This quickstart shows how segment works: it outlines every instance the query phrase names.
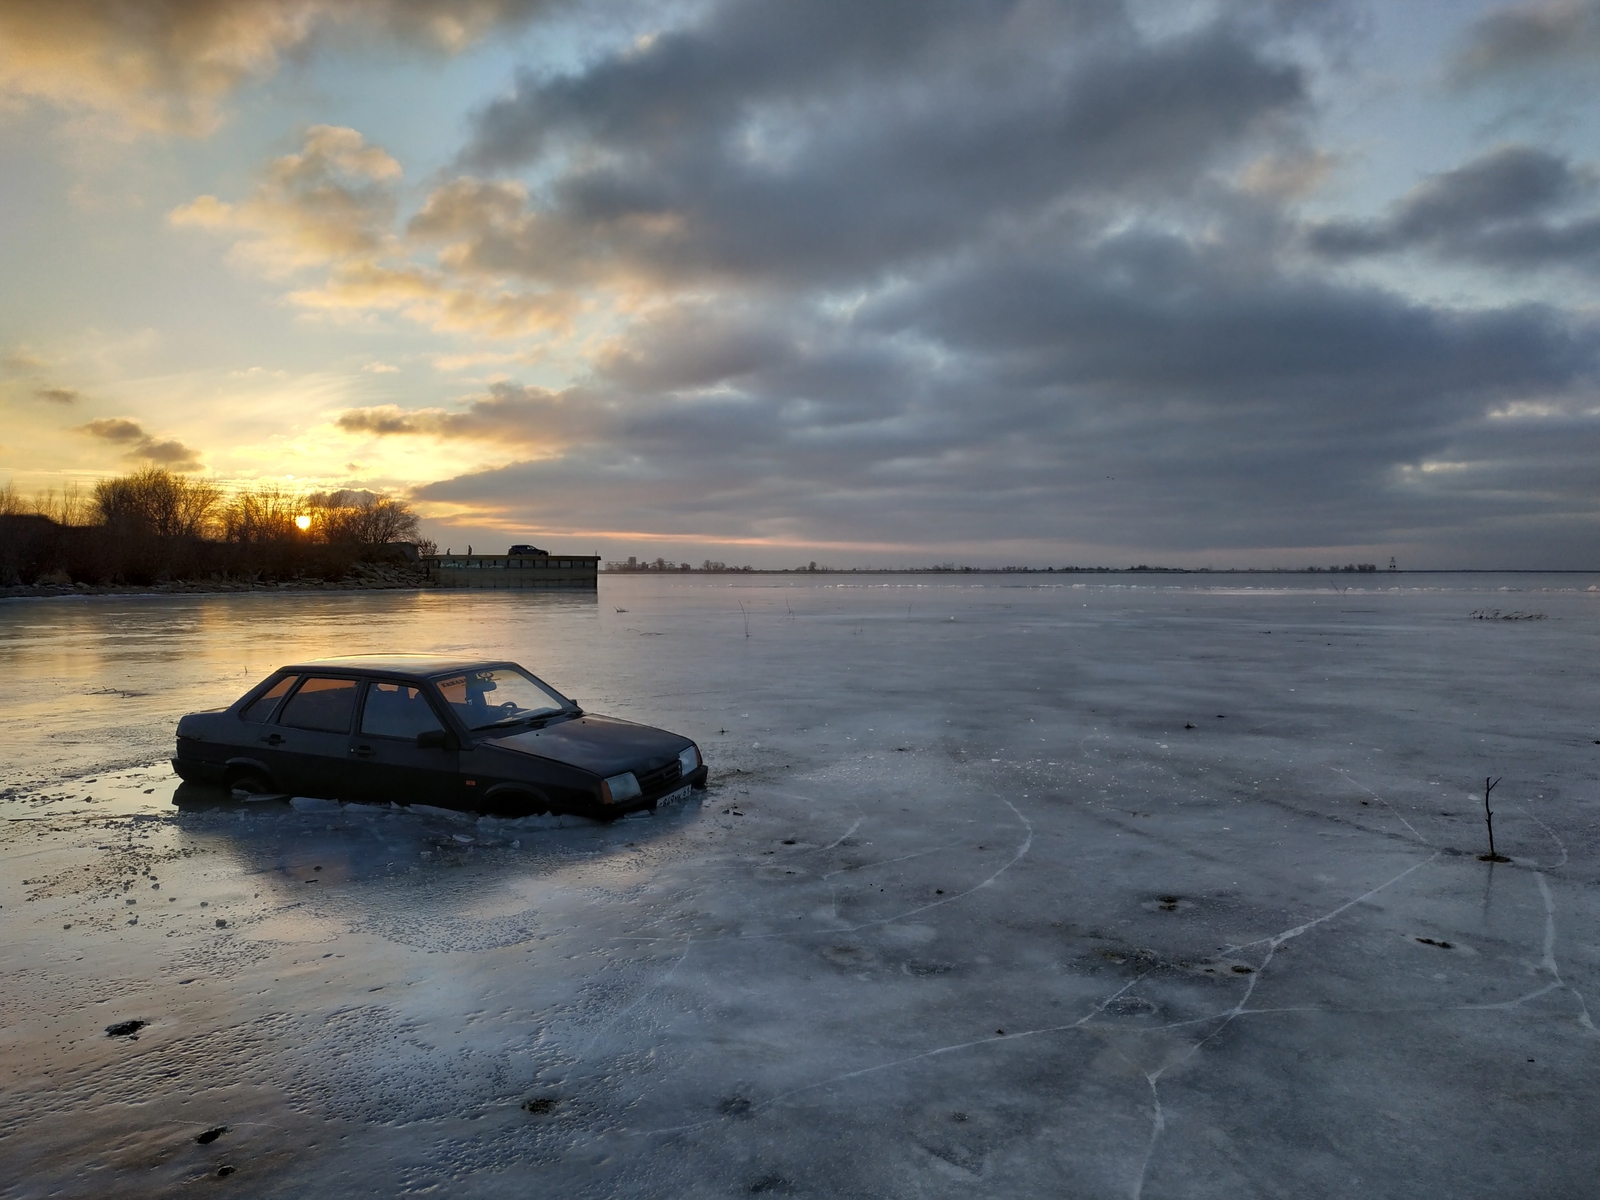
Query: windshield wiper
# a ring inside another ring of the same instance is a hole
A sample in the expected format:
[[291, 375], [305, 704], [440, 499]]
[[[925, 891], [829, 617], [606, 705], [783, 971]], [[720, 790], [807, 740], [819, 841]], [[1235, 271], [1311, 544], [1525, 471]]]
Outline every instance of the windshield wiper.
[[558, 712], [531, 712], [503, 719], [484, 725], [472, 727], [472, 732], [477, 732], [500, 728], [506, 728], [523, 723], [535, 721], [544, 721], [561, 713]]

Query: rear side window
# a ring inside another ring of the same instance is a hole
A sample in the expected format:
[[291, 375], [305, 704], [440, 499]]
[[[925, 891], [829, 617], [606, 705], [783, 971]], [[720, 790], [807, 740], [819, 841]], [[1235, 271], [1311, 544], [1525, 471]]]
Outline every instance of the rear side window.
[[285, 676], [272, 683], [268, 689], [242, 709], [240, 713], [240, 720], [254, 722], [264, 722], [269, 720], [275, 708], [296, 680], [297, 676]]
[[359, 684], [351, 679], [308, 677], [285, 705], [278, 724], [301, 729], [341, 733], [349, 731]]
[[419, 733], [442, 730], [442, 725], [419, 688], [399, 683], [375, 682], [369, 685], [363, 711], [360, 729], [364, 735], [414, 739]]

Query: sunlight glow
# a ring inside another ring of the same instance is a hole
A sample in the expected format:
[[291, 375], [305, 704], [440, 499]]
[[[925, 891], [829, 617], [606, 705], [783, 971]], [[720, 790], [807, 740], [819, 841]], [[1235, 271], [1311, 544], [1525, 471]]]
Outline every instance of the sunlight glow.
[[310, 515], [300, 515], [295, 518], [295, 524], [298, 529], [302, 531], [308, 530], [312, 522]]

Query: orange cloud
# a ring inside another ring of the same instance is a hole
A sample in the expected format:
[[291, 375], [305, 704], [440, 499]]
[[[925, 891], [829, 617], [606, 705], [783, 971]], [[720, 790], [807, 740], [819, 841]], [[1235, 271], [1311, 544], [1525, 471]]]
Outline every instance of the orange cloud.
[[174, 226], [202, 229], [234, 238], [232, 256], [238, 264], [269, 278], [286, 279], [314, 269], [326, 272], [320, 282], [290, 292], [287, 299], [302, 308], [334, 316], [393, 311], [431, 329], [500, 338], [519, 338], [569, 327], [579, 303], [570, 292], [511, 290], [478, 272], [462, 274], [447, 263], [418, 262], [394, 231], [402, 166], [382, 148], [367, 143], [358, 131], [345, 127], [315, 126], [307, 130], [301, 150], [270, 162], [251, 196], [233, 203], [206, 194], [170, 212], [169, 219]]
[[251, 198], [233, 204], [207, 194], [169, 213], [171, 224], [241, 235], [234, 248], [237, 259], [271, 277], [284, 277], [304, 267], [371, 258], [395, 250], [392, 228], [397, 201], [394, 188], [403, 173], [398, 162], [379, 147], [367, 144], [360, 133], [350, 128], [318, 125], [307, 130], [301, 150], [271, 162]]
[[285, 58], [333, 37], [379, 36], [445, 53], [459, 52], [497, 26], [523, 21], [542, 6], [542, 0], [163, 0], [159, 3], [128, 3], [123, 0], [9, 0], [0, 7], [0, 107], [38, 101], [68, 113], [93, 113], [130, 132], [204, 136], [222, 123], [225, 99], [245, 83], [270, 77]]

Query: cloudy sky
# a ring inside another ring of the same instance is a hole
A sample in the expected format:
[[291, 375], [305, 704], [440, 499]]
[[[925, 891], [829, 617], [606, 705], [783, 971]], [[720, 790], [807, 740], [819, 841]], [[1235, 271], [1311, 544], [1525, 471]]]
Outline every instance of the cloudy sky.
[[1244, 0], [1224, 4], [1169, 0], [710, 0], [2, 0], [0, 10], [0, 479], [32, 492], [156, 462], [239, 487], [257, 481], [386, 489], [411, 495], [442, 546], [529, 540], [566, 551], [744, 563], [1304, 565], [1398, 557], [1402, 566], [1596, 567], [1600, 551], [1600, 0]]

